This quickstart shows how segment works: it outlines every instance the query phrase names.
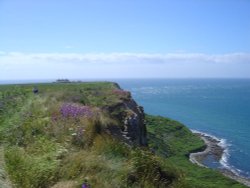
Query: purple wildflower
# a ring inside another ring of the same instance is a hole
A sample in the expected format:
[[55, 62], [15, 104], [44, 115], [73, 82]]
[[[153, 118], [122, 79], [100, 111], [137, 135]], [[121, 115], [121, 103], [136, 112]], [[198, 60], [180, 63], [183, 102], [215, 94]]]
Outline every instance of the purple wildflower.
[[66, 103], [62, 105], [60, 111], [62, 116], [65, 117], [72, 117], [74, 118], [83, 116], [87, 117], [91, 117], [93, 114], [93, 113], [90, 107], [88, 106], [77, 105], [77, 104]]
[[120, 89], [116, 89], [112, 91], [112, 93], [118, 95], [122, 96], [126, 96], [130, 94], [128, 93], [130, 92], [126, 91]]
[[89, 188], [89, 186], [85, 183], [83, 183], [82, 186], [82, 188]]

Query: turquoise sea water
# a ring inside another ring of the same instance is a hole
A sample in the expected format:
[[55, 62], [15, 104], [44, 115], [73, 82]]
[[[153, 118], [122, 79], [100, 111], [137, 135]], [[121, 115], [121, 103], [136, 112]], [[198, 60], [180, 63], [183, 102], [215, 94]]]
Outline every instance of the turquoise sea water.
[[146, 113], [164, 116], [180, 121], [191, 129], [209, 134], [221, 139], [221, 144], [226, 148], [226, 152], [221, 161], [221, 166], [228, 168], [241, 175], [248, 177], [250, 177], [250, 79], [161, 79], [147, 79], [143, 80], [115, 80], [125, 89], [131, 91], [133, 96], [138, 103], [143, 106]]

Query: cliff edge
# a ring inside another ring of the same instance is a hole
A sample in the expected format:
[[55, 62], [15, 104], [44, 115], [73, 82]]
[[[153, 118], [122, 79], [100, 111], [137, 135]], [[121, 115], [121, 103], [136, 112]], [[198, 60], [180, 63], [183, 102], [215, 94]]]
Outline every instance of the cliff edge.
[[120, 88], [115, 82], [114, 85], [117, 89], [113, 91], [120, 94], [123, 97], [120, 97], [120, 101], [112, 105], [105, 106], [103, 109], [107, 110], [108, 113], [111, 114], [111, 117], [117, 119], [119, 122], [119, 126], [114, 126], [109, 129], [112, 135], [117, 136], [126, 143], [138, 146], [147, 146], [147, 134], [145, 120], [145, 116], [143, 108], [137, 104], [131, 96], [130, 92], [122, 90]]
[[189, 153], [205, 146], [202, 140], [191, 132], [188, 128], [176, 121], [161, 117], [145, 115], [144, 110], [132, 98], [130, 92], [122, 90], [116, 83], [108, 82], [76, 82], [69, 83], [35, 84], [36, 92], [34, 92], [34, 84], [12, 85], [0, 86], [0, 135], [2, 163], [5, 167], [5, 176], [10, 178], [12, 185], [25, 188], [33, 187], [74, 188], [81, 187], [84, 183], [94, 187], [108, 188], [113, 187], [155, 187], [188, 188], [192, 187], [211, 188], [217, 187], [224, 188], [232, 187], [241, 188], [245, 186], [223, 176], [218, 172], [192, 164], [188, 159]]

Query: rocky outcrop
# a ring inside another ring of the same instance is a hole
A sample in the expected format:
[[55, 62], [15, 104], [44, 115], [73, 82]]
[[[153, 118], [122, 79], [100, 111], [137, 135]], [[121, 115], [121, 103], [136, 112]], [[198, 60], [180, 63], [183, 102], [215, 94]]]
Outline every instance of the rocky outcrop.
[[147, 146], [146, 129], [146, 127], [144, 117], [144, 111], [142, 107], [137, 105], [134, 100], [131, 100], [124, 103], [124, 104], [127, 110], [125, 115], [122, 120], [123, 124], [122, 129], [122, 133], [126, 138], [131, 140], [134, 144], [141, 146]]
[[[111, 134], [117, 136], [126, 142], [131, 145], [142, 146], [147, 146], [147, 134], [145, 122], [145, 117], [143, 107], [139, 106], [132, 98], [130, 94], [128, 98], [124, 98], [123, 97], [122, 102], [116, 104], [112, 106], [108, 106], [107, 109], [112, 116], [119, 121], [120, 126], [112, 127], [110, 130]], [[115, 86], [119, 89], [120, 89], [119, 85], [115, 83]]]

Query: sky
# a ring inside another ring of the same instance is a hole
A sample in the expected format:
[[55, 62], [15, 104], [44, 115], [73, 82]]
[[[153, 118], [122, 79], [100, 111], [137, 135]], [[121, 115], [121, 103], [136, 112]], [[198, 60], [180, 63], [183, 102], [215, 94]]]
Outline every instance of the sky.
[[71, 79], [98, 78], [250, 78], [250, 0], [244, 0], [123, 0], [31, 0], [0, 0], [0, 80], [35, 79], [48, 79], [67, 78]]

